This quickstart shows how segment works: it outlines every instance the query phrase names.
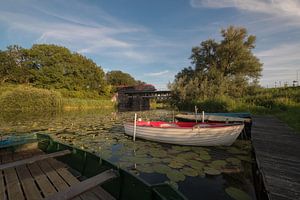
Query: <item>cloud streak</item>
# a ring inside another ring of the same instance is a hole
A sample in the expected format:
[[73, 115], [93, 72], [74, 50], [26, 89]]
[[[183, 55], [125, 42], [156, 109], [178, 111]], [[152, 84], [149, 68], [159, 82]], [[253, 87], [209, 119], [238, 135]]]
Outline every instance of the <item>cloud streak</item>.
[[[145, 45], [144, 47], [153, 48], [149, 45], [157, 44], [164, 45], [164, 43], [159, 41], [152, 36], [147, 28], [139, 25], [134, 25], [120, 21], [109, 15], [99, 8], [97, 8], [74, 1], [73, 12], [81, 12], [80, 18], [74, 13], [63, 12], [60, 10], [49, 8], [48, 10], [44, 10], [45, 5], [38, 5], [31, 3], [35, 6], [25, 8], [26, 12], [16, 12], [17, 8], [11, 9], [0, 8], [0, 20], [10, 26], [8, 30], [10, 35], [16, 34], [19, 32], [30, 35], [36, 35], [36, 43], [53, 43], [66, 46], [77, 52], [85, 54], [102, 55], [106, 55], [113, 59], [125, 60], [140, 63], [144, 63], [153, 62], [155, 57], [146, 51], [140, 51], [141, 45]], [[148, 43], [141, 43], [136, 38], [148, 38]], [[63, 3], [59, 2], [62, 7], [66, 6]], [[93, 18], [98, 17], [97, 21]], [[20, 7], [25, 6], [20, 4]]]
[[163, 71], [150, 73], [144, 74], [147, 76], [160, 76], [165, 75], [169, 73], [169, 70], [165, 70]]
[[268, 14], [280, 18], [287, 19], [299, 25], [300, 25], [300, 2], [297, 0], [255, 0], [248, 1], [242, 0], [191, 0], [190, 3], [192, 7], [197, 8], [201, 7], [216, 8], [234, 8], [245, 11], [259, 13]]

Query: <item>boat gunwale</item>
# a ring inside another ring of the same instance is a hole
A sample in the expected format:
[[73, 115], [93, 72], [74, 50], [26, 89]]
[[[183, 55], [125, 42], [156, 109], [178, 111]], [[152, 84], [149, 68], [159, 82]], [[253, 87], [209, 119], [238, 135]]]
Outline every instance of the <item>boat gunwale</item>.
[[[245, 124], [241, 122], [242, 123], [235, 122], [233, 123], [211, 123], [214, 124], [219, 124], [217, 125], [216, 125], [200, 127], [199, 128], [200, 129], [209, 128], [213, 128], [215, 129], [220, 128], [224, 128], [238, 126], [244, 126]], [[181, 127], [179, 126], [175, 127], [169, 126], [162, 127], [147, 125], [140, 125], [136, 124], [136, 127], [148, 128], [165, 129], [176, 129], [174, 130], [183, 129], [189, 129], [193, 130], [198, 129], [198, 128], [199, 127]], [[123, 124], [125, 127], [125, 125], [134, 126], [134, 122], [125, 121]], [[175, 124], [177, 123], [169, 122], [164, 122], [165, 125], [166, 124]], [[195, 125], [195, 126], [199, 124], [204, 124], [202, 123], [195, 123]], [[194, 122], [184, 122], [187, 123], [194, 123]], [[154, 121], [157, 122], [162, 122], [164, 121]], [[210, 124], [208, 123], [203, 123], [206, 124]], [[222, 124], [222, 125], [218, 125], [220, 124]]]

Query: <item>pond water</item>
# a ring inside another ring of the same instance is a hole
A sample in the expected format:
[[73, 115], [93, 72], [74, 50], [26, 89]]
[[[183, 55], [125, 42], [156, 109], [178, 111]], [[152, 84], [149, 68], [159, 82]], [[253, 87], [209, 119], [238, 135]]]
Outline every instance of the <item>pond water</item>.
[[[168, 182], [174, 187], [179, 189], [187, 198], [192, 200], [205, 199], [255, 199], [254, 188], [252, 182], [252, 171], [251, 144], [249, 141], [237, 140], [231, 147], [195, 147], [164, 144], [137, 139], [134, 143], [131, 137], [125, 135], [122, 123], [125, 120], [133, 120], [134, 112], [128, 112], [118, 113], [112, 110], [103, 110], [97, 111], [53, 113], [30, 113], [26, 114], [22, 113], [0, 113], [0, 134], [6, 134], [40, 132], [51, 134], [57, 140], [93, 152], [123, 168], [139, 176], [147, 182], [153, 184], [164, 182]], [[152, 120], [172, 120], [172, 112], [164, 110], [156, 110], [152, 111], [138, 112], [139, 117], [146, 118]]]

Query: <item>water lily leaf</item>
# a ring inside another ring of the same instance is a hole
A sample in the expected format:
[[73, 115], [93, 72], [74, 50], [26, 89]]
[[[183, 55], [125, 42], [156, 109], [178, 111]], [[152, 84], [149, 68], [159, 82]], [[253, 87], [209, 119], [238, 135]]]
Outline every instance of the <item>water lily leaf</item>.
[[231, 163], [235, 165], [240, 165], [241, 161], [238, 159], [234, 157], [229, 157], [231, 158], [227, 158], [226, 161]]
[[169, 167], [165, 165], [161, 164], [154, 164], [153, 166], [153, 170], [158, 173], [165, 174], [166, 174], [170, 171], [171, 171], [173, 170]]
[[185, 164], [175, 161], [171, 161], [168, 165], [169, 167], [179, 169], [177, 168], [182, 168], [184, 165]]
[[237, 188], [233, 187], [229, 187], [225, 189], [225, 192], [234, 199], [237, 200], [250, 200], [252, 199], [248, 194], [241, 190]]
[[196, 159], [194, 158], [199, 157], [199, 155], [193, 152], [184, 152], [186, 153], [182, 153], [177, 156], [180, 157], [181, 157], [185, 159]]
[[184, 167], [184, 168], [180, 170], [180, 172], [187, 176], [189, 176], [193, 177], [198, 176], [198, 172], [194, 169], [188, 167]]
[[247, 154], [247, 152], [242, 150], [235, 147], [232, 147], [227, 150], [229, 153], [236, 154]]
[[154, 173], [154, 171], [152, 167], [153, 166], [147, 165], [141, 165], [137, 167], [137, 170], [144, 173]]
[[207, 151], [200, 151], [200, 156], [198, 157], [202, 160], [206, 160], [206, 161], [211, 159], [211, 157]]
[[173, 158], [176, 162], [185, 163], [189, 162], [184, 158], [179, 156], [177, 156]]
[[205, 167], [204, 170], [205, 173], [209, 175], [217, 175], [221, 174], [221, 171], [218, 170], [213, 168], [207, 167]]
[[220, 169], [225, 167], [227, 163], [225, 160], [217, 160], [213, 161], [209, 164], [210, 166], [211, 167], [215, 169]]
[[199, 169], [203, 168], [204, 164], [198, 161], [194, 160], [190, 160], [185, 164], [189, 166], [190, 166], [190, 167], [195, 169]]
[[167, 174], [166, 174], [170, 181], [177, 182], [186, 180], [185, 179], [185, 175], [182, 173], [176, 170], [170, 170], [172, 171], [168, 171]]

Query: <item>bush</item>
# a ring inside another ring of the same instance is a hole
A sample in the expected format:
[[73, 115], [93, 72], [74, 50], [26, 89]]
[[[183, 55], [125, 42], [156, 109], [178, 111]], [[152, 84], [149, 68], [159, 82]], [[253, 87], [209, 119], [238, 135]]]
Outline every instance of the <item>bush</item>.
[[21, 86], [17, 87], [12, 89], [12, 90], [4, 92], [0, 97], [0, 110], [3, 111], [19, 111], [23, 112], [36, 111], [53, 110], [62, 108], [61, 107], [61, 103], [62, 101], [60, 93], [54, 91], [43, 89], [39, 89], [27, 86]]

